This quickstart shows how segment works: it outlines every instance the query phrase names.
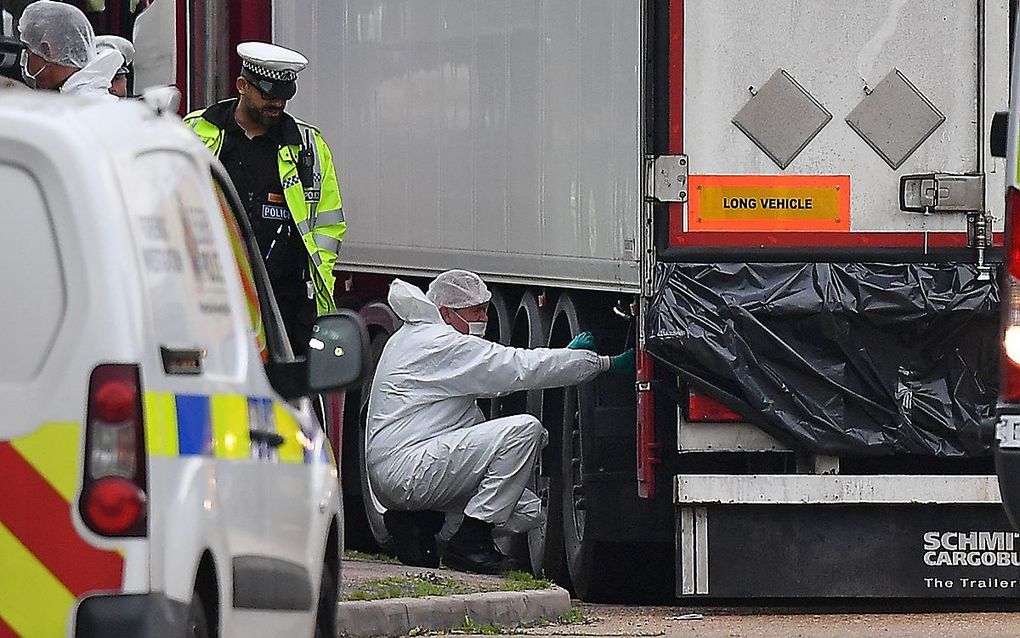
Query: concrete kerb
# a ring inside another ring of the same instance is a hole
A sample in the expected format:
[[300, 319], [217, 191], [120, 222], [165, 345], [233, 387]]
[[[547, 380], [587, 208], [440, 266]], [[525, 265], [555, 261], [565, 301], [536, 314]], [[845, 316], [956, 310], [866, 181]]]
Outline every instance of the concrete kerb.
[[431, 631], [451, 630], [463, 626], [466, 618], [480, 625], [499, 625], [508, 628], [545, 621], [554, 621], [571, 610], [570, 596], [566, 590], [555, 586], [542, 590], [508, 591], [416, 598], [396, 598], [365, 601], [341, 601], [337, 607], [337, 625], [339, 635], [354, 638], [386, 637], [406, 635], [416, 628]]

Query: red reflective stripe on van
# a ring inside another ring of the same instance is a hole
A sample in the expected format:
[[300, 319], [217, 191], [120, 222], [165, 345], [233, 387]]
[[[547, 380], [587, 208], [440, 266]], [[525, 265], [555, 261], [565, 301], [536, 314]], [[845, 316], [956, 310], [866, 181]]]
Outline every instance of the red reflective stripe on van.
[[29, 551], [76, 597], [93, 590], [119, 590], [122, 584], [123, 558], [115, 552], [99, 549], [85, 542], [73, 526], [71, 505], [8, 443], [0, 441], [0, 475], [6, 488], [0, 492], [0, 520], [18, 540]]

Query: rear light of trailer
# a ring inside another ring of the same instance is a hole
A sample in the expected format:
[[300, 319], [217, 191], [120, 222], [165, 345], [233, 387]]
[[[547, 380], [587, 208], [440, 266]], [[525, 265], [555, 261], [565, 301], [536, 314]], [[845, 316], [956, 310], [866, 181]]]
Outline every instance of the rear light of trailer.
[[111, 364], [96, 366], [90, 379], [85, 434], [83, 484], [79, 508], [83, 521], [92, 531], [105, 536], [131, 537], [144, 536], [146, 532], [146, 474], [141, 385], [138, 367], [134, 365]]
[[696, 393], [689, 390], [687, 417], [687, 422], [741, 422], [745, 420], [741, 415], [735, 412], [720, 402], [710, 397]]

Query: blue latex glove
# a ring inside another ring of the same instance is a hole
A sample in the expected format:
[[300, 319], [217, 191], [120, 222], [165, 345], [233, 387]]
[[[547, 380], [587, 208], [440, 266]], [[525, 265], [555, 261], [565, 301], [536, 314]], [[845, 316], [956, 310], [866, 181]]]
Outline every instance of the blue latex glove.
[[615, 374], [632, 376], [636, 374], [636, 354], [634, 349], [630, 348], [622, 353], [610, 358], [611, 364], [608, 371]]
[[572, 340], [566, 347], [570, 349], [589, 350], [594, 351], [596, 347], [595, 339], [593, 335], [590, 331], [584, 331], [575, 336]]

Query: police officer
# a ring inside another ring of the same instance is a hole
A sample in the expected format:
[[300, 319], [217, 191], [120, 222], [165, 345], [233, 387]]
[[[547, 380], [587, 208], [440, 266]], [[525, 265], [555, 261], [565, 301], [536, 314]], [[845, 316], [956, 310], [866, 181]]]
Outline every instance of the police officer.
[[239, 96], [187, 115], [185, 120], [226, 167], [251, 221], [295, 354], [306, 354], [311, 328], [316, 315], [335, 310], [333, 268], [346, 230], [341, 199], [331, 154], [318, 129], [289, 115], [283, 109], [296, 92], [296, 76], [309, 62], [301, 53], [268, 43], [246, 42], [236, 47], [243, 66], [236, 83]]

